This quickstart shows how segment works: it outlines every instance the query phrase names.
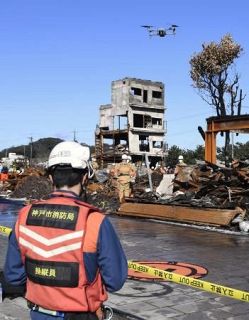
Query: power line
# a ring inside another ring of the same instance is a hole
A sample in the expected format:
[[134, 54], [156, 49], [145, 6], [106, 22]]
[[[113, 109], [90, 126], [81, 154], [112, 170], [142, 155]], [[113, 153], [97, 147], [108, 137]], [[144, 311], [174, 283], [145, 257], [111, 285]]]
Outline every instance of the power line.
[[186, 116], [176, 118], [172, 119], [169, 119], [166, 117], [167, 122], [178, 121], [178, 120], [182, 120], [195, 117], [200, 116], [204, 116], [208, 117], [213, 115], [208, 115], [205, 113], [206, 114], [202, 113], [204, 114], [196, 113], [198, 114], [190, 114]]

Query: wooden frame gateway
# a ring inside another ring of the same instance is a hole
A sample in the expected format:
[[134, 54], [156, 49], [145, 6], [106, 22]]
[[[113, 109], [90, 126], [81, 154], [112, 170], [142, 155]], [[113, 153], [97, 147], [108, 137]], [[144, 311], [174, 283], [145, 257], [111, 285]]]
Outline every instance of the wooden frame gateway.
[[207, 161], [216, 164], [216, 139], [217, 133], [221, 132], [232, 131], [239, 133], [249, 133], [249, 115], [241, 115], [239, 116], [235, 116], [215, 117], [211, 117], [206, 119], [207, 123], [207, 129], [205, 133], [205, 161]]

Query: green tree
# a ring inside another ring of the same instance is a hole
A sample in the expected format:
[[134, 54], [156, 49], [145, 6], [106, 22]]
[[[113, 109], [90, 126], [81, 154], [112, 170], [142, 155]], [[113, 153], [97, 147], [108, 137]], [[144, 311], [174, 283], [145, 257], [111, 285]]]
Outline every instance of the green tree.
[[204, 160], [205, 158], [205, 149], [203, 145], [198, 145], [194, 151], [194, 156], [196, 160]]
[[[190, 71], [191, 78], [193, 82], [193, 87], [197, 89], [200, 97], [216, 110], [217, 117], [224, 117], [228, 115], [233, 115], [240, 114], [241, 102], [244, 98], [242, 95], [242, 90], [239, 89], [239, 74], [236, 72], [234, 60], [240, 57], [243, 50], [241, 46], [234, 41], [231, 35], [228, 34], [223, 37], [219, 43], [211, 42], [212, 43], [202, 45], [203, 49], [202, 51], [193, 55], [190, 61], [191, 70]], [[230, 136], [228, 130], [225, 133], [225, 142], [224, 146], [225, 156], [228, 156], [228, 147], [230, 140]]]
[[[243, 161], [247, 159], [249, 159], [249, 142], [246, 142], [245, 144], [238, 142], [233, 146], [233, 153], [232, 150], [232, 146], [233, 145], [229, 144], [228, 149], [230, 154], [234, 153], [233, 154], [233, 158], [232, 160], [232, 157], [228, 157], [230, 162], [234, 159], [237, 159]], [[223, 146], [222, 148], [218, 147], [217, 150], [217, 158], [221, 161], [225, 161], [225, 151]]]
[[184, 160], [185, 163], [189, 165], [194, 165], [196, 163], [195, 152], [193, 150], [187, 149], [188, 150], [184, 150], [182, 153]]
[[182, 155], [183, 151], [183, 150], [178, 147], [179, 146], [174, 145], [173, 146], [169, 148], [167, 157], [166, 158], [166, 166], [172, 167], [173, 168], [178, 163], [178, 159], [179, 155]]
[[249, 142], [247, 142], [244, 144], [237, 142], [234, 146], [234, 157], [235, 159], [244, 160], [249, 159]]

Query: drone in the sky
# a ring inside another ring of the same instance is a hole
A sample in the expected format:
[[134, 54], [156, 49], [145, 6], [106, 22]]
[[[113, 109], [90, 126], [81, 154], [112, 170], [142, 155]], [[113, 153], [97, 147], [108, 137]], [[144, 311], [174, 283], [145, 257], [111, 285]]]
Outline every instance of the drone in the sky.
[[175, 35], [176, 33], [176, 28], [180, 26], [173, 24], [166, 28], [155, 28], [154, 26], [148, 25], [143, 25], [140, 27], [146, 28], [148, 31], [150, 37], [153, 36], [166, 37], [164, 36], [171, 35]]

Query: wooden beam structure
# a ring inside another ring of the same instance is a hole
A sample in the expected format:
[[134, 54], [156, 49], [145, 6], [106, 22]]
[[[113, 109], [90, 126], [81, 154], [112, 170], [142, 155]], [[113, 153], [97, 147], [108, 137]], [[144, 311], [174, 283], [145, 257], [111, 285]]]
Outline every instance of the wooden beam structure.
[[244, 213], [241, 208], [237, 208], [233, 210], [229, 209], [207, 208], [195, 207], [179, 205], [160, 204], [154, 203], [139, 203], [125, 202], [121, 204], [121, 205], [117, 213], [119, 215], [158, 219], [163, 220], [182, 222], [191, 223], [202, 225], [225, 226], [229, 226], [234, 218], [239, 215]]
[[205, 160], [212, 163], [216, 164], [216, 137], [219, 132], [224, 132], [231, 131], [243, 133], [249, 133], [249, 115], [242, 115], [238, 116], [234, 116], [216, 117], [211, 117], [206, 119], [207, 123], [207, 129], [205, 133]]

